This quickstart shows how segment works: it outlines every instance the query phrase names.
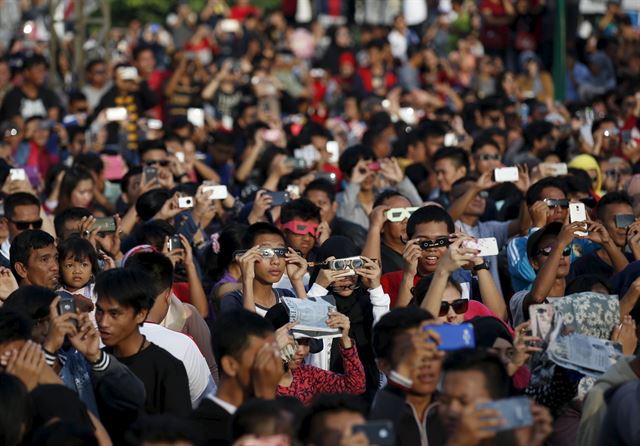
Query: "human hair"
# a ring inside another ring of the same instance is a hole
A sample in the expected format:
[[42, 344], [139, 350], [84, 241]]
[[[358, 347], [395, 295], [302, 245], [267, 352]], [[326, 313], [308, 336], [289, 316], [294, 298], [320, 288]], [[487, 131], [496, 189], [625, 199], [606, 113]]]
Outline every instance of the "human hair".
[[153, 54], [153, 48], [151, 45], [144, 43], [140, 43], [133, 48], [132, 53], [133, 60], [137, 60], [140, 54], [146, 51], [151, 51]]
[[419, 326], [423, 321], [435, 319], [428, 311], [411, 305], [407, 307], [396, 308], [385, 314], [373, 328], [372, 341], [372, 345], [376, 358], [386, 360], [391, 362], [397, 336], [410, 329]]
[[591, 126], [591, 134], [594, 135], [600, 128], [603, 124], [608, 123], [612, 123], [617, 125], [617, 120], [614, 116], [610, 115], [607, 115], [599, 119], [594, 120]]
[[145, 154], [150, 151], [157, 150], [164, 151], [162, 152], [169, 153], [163, 141], [161, 140], [147, 140], [142, 142], [139, 146], [138, 150], [140, 159], [143, 159]]
[[422, 132], [418, 129], [413, 129], [410, 131], [401, 133], [401, 135], [393, 146], [393, 151], [392, 153], [394, 157], [406, 157], [408, 150], [410, 146], [415, 146], [421, 142], [423, 137]]
[[[422, 277], [412, 290], [413, 300], [414, 304], [420, 307], [422, 303], [427, 294], [433, 280], [433, 275], [428, 275], [430, 276]], [[462, 288], [459, 282], [454, 279], [449, 275], [447, 279], [447, 286], [450, 286], [454, 288], [462, 295]]]
[[172, 193], [166, 189], [154, 189], [149, 191], [148, 191], [139, 196], [135, 204], [135, 208], [142, 221], [148, 221], [154, 217], [160, 210], [167, 200], [171, 199]]
[[436, 151], [432, 159], [432, 165], [435, 165], [438, 161], [446, 159], [450, 159], [456, 168], [465, 167], [466, 171], [468, 172], [470, 168], [470, 164], [469, 159], [467, 152], [463, 149], [459, 147], [442, 147]]
[[338, 164], [340, 170], [346, 177], [350, 177], [357, 163], [363, 159], [373, 159], [373, 154], [370, 148], [360, 144], [358, 145], [350, 146], [340, 156]]
[[288, 433], [290, 429], [288, 421], [284, 416], [282, 406], [278, 400], [272, 400], [252, 399], [243, 403], [233, 415], [231, 421], [231, 437], [233, 442], [248, 434], [259, 438], [275, 435]]
[[242, 249], [243, 245], [242, 240], [243, 236], [247, 231], [248, 226], [240, 224], [231, 224], [220, 230], [217, 243], [219, 247], [218, 252], [215, 252], [214, 246], [209, 247], [205, 254], [204, 268], [206, 276], [215, 282], [221, 278], [234, 260], [233, 253], [238, 250]]
[[510, 379], [502, 362], [499, 357], [486, 351], [479, 349], [462, 349], [448, 353], [443, 363], [443, 370], [445, 374], [453, 372], [462, 372], [475, 371], [480, 372], [484, 376], [490, 398], [494, 400], [504, 398], [508, 396]]
[[606, 194], [601, 198], [596, 207], [596, 213], [597, 217], [600, 221], [604, 221], [604, 216], [607, 206], [614, 204], [624, 204], [628, 205], [633, 209], [633, 202], [631, 198], [627, 192], [623, 191], [616, 191], [614, 192], [610, 192]]
[[313, 191], [317, 191], [324, 192], [327, 196], [331, 203], [334, 203], [336, 196], [335, 185], [328, 180], [323, 178], [319, 178], [309, 183], [304, 190], [303, 197], [308, 198], [309, 192]]
[[129, 445], [158, 444], [174, 444], [178, 442], [190, 442], [194, 444], [200, 444], [200, 439], [187, 421], [170, 414], [155, 414], [140, 417], [132, 424], [125, 435], [125, 439]]
[[[262, 338], [274, 333], [273, 326], [267, 320], [255, 313], [244, 309], [238, 309], [225, 312], [224, 317], [217, 318], [213, 326], [212, 335], [212, 346], [215, 359], [217, 364], [221, 364], [222, 357], [229, 356], [236, 358], [240, 358], [245, 350], [248, 346], [251, 336]], [[219, 368], [224, 373], [223, 368]]]
[[51, 245], [55, 245], [55, 241], [51, 235], [41, 230], [35, 229], [29, 229], [21, 233], [15, 237], [11, 244], [10, 251], [10, 261], [11, 269], [18, 282], [20, 278], [15, 268], [16, 263], [21, 263], [26, 266], [33, 250], [41, 249]]
[[133, 268], [143, 270], [151, 276], [152, 280], [152, 284], [157, 290], [156, 296], [162, 292], [172, 287], [174, 274], [174, 268], [170, 258], [159, 252], [139, 252], [129, 257], [123, 267], [129, 269]]
[[48, 317], [50, 313], [50, 306], [52, 302], [57, 296], [55, 292], [47, 288], [34, 285], [20, 286], [8, 296], [4, 302], [2, 310], [18, 312], [26, 316], [32, 321], [43, 318]]
[[85, 208], [73, 207], [69, 207], [61, 212], [55, 216], [54, 221], [54, 225], [57, 237], [60, 239], [63, 239], [64, 229], [67, 222], [72, 221], [80, 221], [84, 217], [88, 217], [92, 215], [89, 209]]
[[574, 193], [579, 192], [586, 193], [590, 194], [593, 189], [592, 181], [589, 175], [586, 170], [576, 168], [568, 167], [568, 174], [563, 178], [566, 185], [567, 193]]
[[0, 345], [16, 341], [27, 341], [31, 339], [32, 329], [32, 321], [24, 314], [18, 311], [11, 310], [3, 307], [0, 311]]
[[92, 70], [96, 65], [101, 65], [99, 64], [106, 65], [106, 63], [104, 59], [97, 58], [99, 59], [93, 59], [88, 62], [85, 67], [85, 71], [88, 72]]
[[145, 244], [150, 245], [161, 251], [164, 245], [166, 237], [170, 237], [175, 234], [175, 228], [167, 222], [163, 220], [151, 220], [139, 225], [134, 232], [134, 238], [138, 244]]
[[488, 137], [479, 138], [475, 140], [471, 148], [471, 153], [475, 154], [483, 147], [490, 146], [496, 149], [500, 153], [501, 151], [499, 146], [492, 137]]
[[94, 276], [97, 275], [100, 270], [98, 262], [98, 255], [95, 248], [93, 246], [88, 240], [83, 238], [78, 235], [73, 235], [60, 243], [57, 248], [60, 263], [70, 259], [74, 261], [81, 262], [85, 259], [88, 259]]
[[104, 163], [101, 158], [97, 153], [89, 152], [91, 153], [83, 153], [78, 155], [74, 157], [74, 162], [73, 166], [75, 167], [79, 166], [93, 172], [98, 176], [104, 169]]
[[0, 444], [10, 446], [21, 444], [22, 437], [24, 432], [28, 432], [30, 428], [31, 412], [31, 402], [28, 391], [22, 381], [18, 377], [8, 373], [0, 373], [0, 401]]
[[37, 444], [51, 446], [100, 446], [92, 429], [84, 425], [80, 425], [69, 421], [51, 421], [47, 424], [42, 424], [38, 427], [34, 427], [32, 435], [32, 444]]
[[535, 140], [538, 140], [543, 138], [550, 134], [553, 129], [553, 125], [546, 121], [533, 121], [524, 129], [523, 134], [525, 141], [528, 146], [532, 146]]
[[580, 275], [573, 278], [566, 286], [565, 291], [565, 295], [568, 295], [583, 292], [591, 291], [597, 285], [601, 285], [611, 294], [612, 290], [606, 278], [600, 275], [594, 274], [590, 274], [586, 275]]
[[306, 221], [311, 220], [321, 221], [320, 210], [316, 205], [306, 198], [299, 198], [301, 199], [294, 200], [284, 204], [281, 209], [280, 219], [281, 223], [286, 223], [293, 220], [297, 220], [297, 219]]
[[562, 191], [566, 195], [567, 191], [566, 187], [565, 182], [558, 178], [552, 177], [548, 177], [542, 179], [530, 186], [526, 194], [526, 201], [528, 206], [532, 206], [536, 202], [542, 200], [542, 194], [544, 189], [549, 188], [556, 188]]
[[26, 57], [23, 62], [22, 69], [25, 70], [29, 69], [35, 66], [40, 65], [48, 66], [47, 59], [42, 55], [36, 53], [32, 53]]
[[71, 196], [74, 190], [81, 181], [89, 180], [94, 181], [90, 171], [84, 167], [80, 166], [75, 166], [66, 171], [60, 186], [60, 193], [59, 204], [56, 210], [56, 214], [61, 212], [71, 206]]
[[304, 444], [315, 444], [321, 446], [328, 446], [323, 437], [329, 432], [325, 425], [327, 416], [347, 412], [361, 414], [366, 420], [367, 412], [367, 407], [365, 402], [358, 396], [347, 394], [323, 394], [315, 398], [307, 414], [303, 419], [301, 426], [298, 432], [298, 439]]
[[40, 209], [40, 202], [37, 197], [30, 193], [24, 192], [17, 192], [7, 196], [4, 201], [4, 214], [7, 219], [12, 220], [15, 215], [15, 211], [16, 207], [21, 206], [27, 206], [31, 205], [36, 206]]
[[95, 287], [95, 292], [99, 299], [108, 299], [116, 302], [123, 307], [128, 308], [133, 308], [135, 315], [151, 308], [155, 300], [156, 296], [153, 289], [149, 286], [153, 279], [145, 271], [131, 268], [116, 268], [102, 272], [97, 277]]
[[374, 208], [383, 204], [387, 200], [394, 197], [401, 197], [405, 199], [410, 202], [410, 201], [405, 195], [398, 191], [394, 189], [386, 189], [376, 195], [373, 205], [373, 209]]
[[444, 136], [447, 132], [447, 125], [438, 121], [426, 120], [419, 124], [419, 129], [422, 135], [423, 139], [427, 140], [425, 139], [432, 137], [440, 137]]
[[434, 222], [439, 223], [441, 222], [447, 224], [447, 231], [451, 234], [455, 232], [455, 225], [450, 215], [445, 210], [438, 206], [432, 205], [428, 205], [418, 209], [412, 214], [407, 223], [406, 233], [409, 239], [413, 238], [416, 228], [420, 224]]
[[[143, 174], [142, 173], [143, 170], [141, 166], [135, 166], [130, 168], [127, 172], [123, 177], [120, 183], [120, 188], [122, 193], [127, 193], [132, 177], [135, 175]], [[133, 203], [128, 203], [131, 204]]]
[[263, 222], [259, 222], [249, 226], [242, 240], [242, 245], [244, 249], [249, 249], [253, 247], [255, 243], [255, 239], [260, 235], [269, 234], [280, 236], [286, 244], [286, 239], [283, 232], [279, 228], [269, 223]]

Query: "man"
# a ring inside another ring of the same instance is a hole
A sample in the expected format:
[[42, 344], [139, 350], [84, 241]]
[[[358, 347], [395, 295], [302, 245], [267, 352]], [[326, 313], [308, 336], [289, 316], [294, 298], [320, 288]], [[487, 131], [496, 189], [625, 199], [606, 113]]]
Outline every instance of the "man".
[[373, 346], [379, 368], [388, 378], [388, 385], [376, 394], [370, 413], [371, 419], [389, 419], [394, 423], [397, 446], [408, 446], [424, 444], [443, 444], [444, 434], [437, 412], [435, 400], [441, 367], [441, 356], [434, 349], [435, 345], [423, 331], [423, 324], [434, 317], [424, 310], [414, 307], [396, 308], [383, 316], [374, 327], [373, 336]]
[[514, 155], [508, 160], [512, 165], [521, 164], [535, 165], [541, 161], [539, 158], [542, 153], [554, 149], [556, 142], [553, 136], [553, 124], [546, 121], [533, 121], [525, 128], [523, 134], [527, 150]]
[[[156, 140], [148, 140], [141, 143], [139, 153], [141, 167], [155, 167], [157, 170], [157, 177], [158, 181], [162, 187], [170, 189], [174, 187], [174, 178], [171, 169], [171, 161], [166, 147], [162, 141]], [[186, 176], [178, 180], [188, 179]], [[143, 181], [146, 181], [143, 174]]]
[[[606, 278], [611, 277], [614, 273], [622, 271], [630, 262], [635, 260], [633, 254], [624, 254], [624, 249], [627, 244], [627, 227], [619, 227], [616, 223], [616, 217], [628, 216], [632, 223], [635, 219], [631, 198], [624, 192], [609, 192], [598, 203], [596, 209], [597, 222], [589, 222], [589, 231], [591, 239], [602, 247], [575, 260], [571, 265], [569, 280], [580, 275], [598, 275]], [[639, 251], [635, 246], [631, 246], [632, 252]]]
[[0, 266], [9, 267], [9, 253], [12, 240], [22, 232], [28, 229], [41, 229], [43, 225], [43, 220], [40, 215], [40, 202], [34, 195], [24, 192], [17, 192], [6, 197], [4, 204], [4, 216], [8, 222], [9, 237], [0, 246]]
[[165, 350], [150, 342], [140, 332], [140, 327], [147, 318], [155, 296], [154, 291], [149, 285], [152, 279], [142, 271], [117, 268], [102, 273], [97, 279], [95, 289], [97, 296], [95, 317], [102, 340], [107, 350], [131, 370], [144, 384], [146, 391], [145, 411], [150, 414], [167, 413], [185, 417], [191, 410], [188, 379], [185, 369], [182, 363]]
[[470, 166], [467, 153], [463, 149], [456, 147], [443, 147], [436, 152], [432, 159], [433, 170], [436, 176], [437, 188], [431, 194], [429, 199], [437, 202], [445, 206], [450, 205], [450, 199], [449, 195], [454, 182], [468, 174]]
[[37, 229], [28, 229], [20, 234], [14, 239], [10, 249], [10, 263], [11, 269], [19, 285], [38, 285], [52, 290], [56, 289], [58, 285], [59, 275], [58, 254], [53, 237], [45, 232]]
[[604, 419], [598, 443], [599, 446], [605, 446], [611, 444], [628, 446], [637, 445], [640, 441], [640, 435], [638, 431], [634, 416], [640, 408], [638, 404], [640, 400], [640, 382], [635, 380], [622, 385], [609, 396], [607, 413]]
[[13, 120], [21, 127], [26, 120], [35, 116], [46, 116], [52, 120], [57, 121], [60, 116], [60, 100], [54, 92], [45, 86], [47, 71], [47, 62], [43, 56], [35, 54], [26, 58], [22, 70], [22, 84], [8, 92], [4, 98], [0, 112], [0, 121]]
[[356, 444], [367, 444], [367, 438], [364, 432], [354, 433], [352, 427], [367, 424], [367, 413], [366, 406], [362, 400], [352, 395], [336, 394], [334, 395], [321, 395], [314, 400], [309, 412], [303, 420], [298, 437], [305, 445], [326, 446]]
[[83, 223], [83, 219], [91, 217], [91, 212], [87, 208], [69, 207], [54, 217], [54, 225], [58, 239], [58, 243], [62, 242], [72, 235], [75, 234], [80, 235], [81, 231], [81, 223]]
[[509, 378], [500, 358], [480, 350], [466, 350], [454, 351], [448, 355], [443, 364], [443, 374], [441, 404], [438, 411], [447, 433], [447, 445], [511, 444], [521, 446], [541, 446], [552, 431], [552, 418], [547, 408], [531, 402], [530, 406], [534, 422], [532, 426], [496, 433], [495, 428], [504, 422], [496, 410], [478, 408], [477, 404], [508, 397]]
[[338, 207], [336, 199], [335, 185], [328, 180], [320, 178], [313, 181], [307, 185], [302, 196], [314, 204], [320, 209], [321, 221], [328, 223], [331, 236], [341, 235], [348, 237], [352, 240], [357, 247], [361, 249], [364, 245], [367, 235], [366, 230], [361, 226], [339, 217], [336, 215]]
[[85, 71], [86, 84], [82, 89], [82, 91], [86, 96], [90, 110], [93, 111], [98, 105], [103, 95], [111, 88], [111, 84], [106, 63], [100, 59], [94, 59], [87, 64]]
[[213, 347], [215, 358], [220, 370], [220, 381], [216, 395], [206, 398], [191, 415], [194, 427], [199, 431], [208, 444], [217, 445], [229, 443], [231, 438], [230, 425], [231, 417], [242, 403], [252, 397], [274, 400], [278, 383], [284, 372], [272, 325], [268, 321], [256, 314], [243, 309], [228, 311], [216, 321], [213, 331]]

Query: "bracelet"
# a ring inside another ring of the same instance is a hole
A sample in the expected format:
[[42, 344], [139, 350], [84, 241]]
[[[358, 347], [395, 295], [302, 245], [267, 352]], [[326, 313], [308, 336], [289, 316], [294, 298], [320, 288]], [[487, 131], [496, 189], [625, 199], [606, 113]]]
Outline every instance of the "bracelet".
[[45, 356], [45, 360], [48, 366], [53, 366], [58, 358], [56, 354], [50, 352], [43, 348], [44, 356]]
[[92, 366], [92, 370], [95, 372], [101, 372], [105, 371], [108, 367], [110, 363], [110, 356], [102, 351], [101, 350], [101, 355], [97, 362], [93, 363]]
[[489, 267], [486, 262], [481, 263], [483, 264], [475, 265], [472, 269], [473, 273], [476, 274], [481, 270], [489, 270]]

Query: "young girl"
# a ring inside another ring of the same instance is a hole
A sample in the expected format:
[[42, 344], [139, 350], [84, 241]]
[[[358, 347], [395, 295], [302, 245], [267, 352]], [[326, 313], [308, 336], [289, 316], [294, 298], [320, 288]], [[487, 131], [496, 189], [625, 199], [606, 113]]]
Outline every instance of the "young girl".
[[72, 236], [59, 244], [58, 248], [61, 289], [75, 295], [81, 295], [90, 300], [95, 306], [96, 298], [93, 291], [95, 275], [99, 272], [98, 255], [89, 241], [78, 236]]

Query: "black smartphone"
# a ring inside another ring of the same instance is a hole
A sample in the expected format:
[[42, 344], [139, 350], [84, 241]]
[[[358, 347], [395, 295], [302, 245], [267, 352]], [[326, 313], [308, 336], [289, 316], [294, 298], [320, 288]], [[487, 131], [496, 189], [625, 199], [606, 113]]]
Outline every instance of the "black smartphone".
[[272, 202], [271, 206], [273, 207], [280, 206], [290, 201], [290, 197], [288, 192], [284, 191], [273, 192], [269, 191], [265, 193], [270, 196], [272, 198]]
[[[67, 313], [76, 313], [76, 309], [77, 309], [75, 301], [72, 295], [65, 291], [60, 291], [56, 294], [61, 297], [57, 305], [57, 309], [60, 316]], [[71, 321], [77, 329], [77, 320], [71, 318]]]
[[116, 226], [115, 219], [112, 217], [103, 217], [101, 218], [97, 218], [94, 224], [91, 229], [99, 228], [99, 232], [115, 232]]
[[629, 143], [631, 140], [631, 131], [627, 130], [623, 130], [621, 133], [622, 143], [625, 144]]
[[395, 434], [393, 424], [390, 420], [377, 420], [375, 421], [370, 421], [365, 424], [352, 426], [352, 431], [354, 434], [362, 432], [366, 435], [370, 444], [381, 446], [393, 446], [395, 443]]
[[180, 236], [176, 234], [177, 235], [174, 235], [170, 238], [168, 243], [169, 251], [177, 250], [178, 249], [182, 249], [182, 242]]
[[615, 215], [615, 223], [617, 228], [626, 228], [632, 224], [635, 220], [635, 216], [632, 214], [617, 214], [619, 215]]
[[150, 166], [149, 167], [145, 167], [143, 173], [144, 179], [144, 183], [147, 184], [152, 182], [157, 179], [157, 174], [158, 172], [156, 167]]

